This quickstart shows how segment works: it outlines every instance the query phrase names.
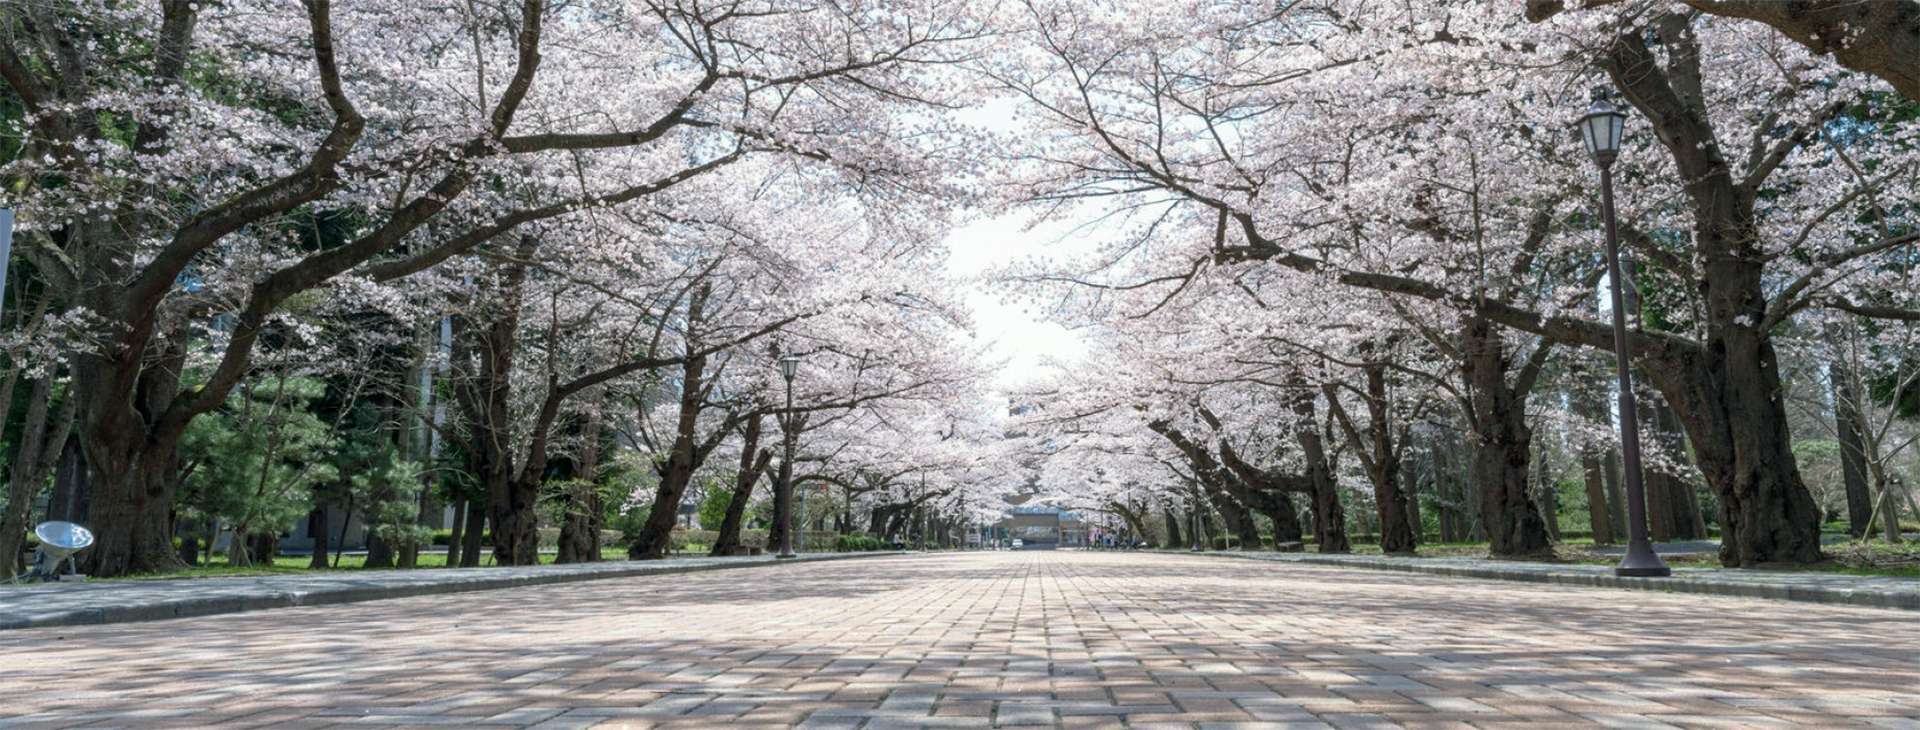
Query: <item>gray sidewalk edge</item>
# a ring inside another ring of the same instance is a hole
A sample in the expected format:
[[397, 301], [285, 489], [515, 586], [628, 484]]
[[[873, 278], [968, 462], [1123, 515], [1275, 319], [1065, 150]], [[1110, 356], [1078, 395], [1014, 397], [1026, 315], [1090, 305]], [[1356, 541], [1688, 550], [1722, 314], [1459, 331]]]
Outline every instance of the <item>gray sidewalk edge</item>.
[[[223, 596], [195, 596], [110, 606], [96, 606], [63, 610], [55, 608], [32, 616], [0, 616], [0, 630], [82, 626], [175, 619], [276, 609], [351, 603], [397, 598], [460, 593], [655, 575], [662, 575], [901, 555], [892, 551], [801, 555], [795, 560], [744, 559], [739, 562], [709, 562], [675, 565], [673, 560], [621, 561], [596, 564], [622, 567], [596, 570], [541, 571], [534, 567], [430, 569], [450, 573], [411, 583], [340, 585], [322, 585], [310, 590], [279, 590]], [[246, 578], [182, 579], [204, 581], [242, 580]], [[488, 576], [486, 572], [498, 570], [504, 573]], [[324, 574], [337, 579], [340, 574]], [[106, 585], [97, 581], [86, 585]]]
[[1389, 558], [1320, 556], [1303, 554], [1207, 552], [1211, 556], [1262, 561], [1470, 578], [1584, 587], [1596, 587], [1779, 600], [1859, 607], [1920, 611], [1920, 591], [1888, 591], [1815, 585], [1795, 585], [1790, 581], [1767, 583], [1744, 580], [1713, 580], [1710, 576], [1690, 575], [1680, 571], [1668, 578], [1628, 577], [1610, 575], [1602, 567], [1591, 570], [1565, 570], [1565, 566], [1519, 569], [1497, 565], [1465, 566], [1454, 564], [1420, 564], [1421, 558]]

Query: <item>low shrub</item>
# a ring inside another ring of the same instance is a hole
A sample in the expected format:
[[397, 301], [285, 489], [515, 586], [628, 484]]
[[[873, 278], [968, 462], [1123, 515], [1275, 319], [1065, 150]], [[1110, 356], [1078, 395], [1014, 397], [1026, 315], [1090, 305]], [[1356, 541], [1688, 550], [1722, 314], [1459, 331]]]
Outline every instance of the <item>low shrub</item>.
[[1215, 536], [1212, 541], [1214, 550], [1238, 549], [1241, 545], [1241, 541], [1235, 536]]
[[875, 551], [882, 548], [881, 540], [862, 534], [843, 534], [836, 537], [835, 549], [842, 552]]

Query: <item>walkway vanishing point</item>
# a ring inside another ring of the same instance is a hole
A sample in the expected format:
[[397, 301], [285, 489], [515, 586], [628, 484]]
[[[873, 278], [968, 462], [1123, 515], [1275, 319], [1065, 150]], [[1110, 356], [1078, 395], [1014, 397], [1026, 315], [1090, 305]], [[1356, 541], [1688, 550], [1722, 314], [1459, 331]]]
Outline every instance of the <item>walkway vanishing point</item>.
[[1914, 612], [1636, 591], [1512, 583], [1169, 554], [1028, 552], [913, 555], [684, 573], [162, 621], [0, 631], [0, 727], [447, 727], [1172, 728], [1863, 727], [1920, 728], [1920, 639]]

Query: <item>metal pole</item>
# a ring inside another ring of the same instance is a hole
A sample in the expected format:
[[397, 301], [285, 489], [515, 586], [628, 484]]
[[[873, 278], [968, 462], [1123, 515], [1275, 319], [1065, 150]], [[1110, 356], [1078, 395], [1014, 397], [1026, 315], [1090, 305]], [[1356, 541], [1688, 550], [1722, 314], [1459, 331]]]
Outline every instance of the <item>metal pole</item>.
[[792, 398], [792, 376], [786, 379], [786, 413], [782, 416], [784, 457], [779, 474], [779, 482], [776, 494], [776, 522], [783, 527], [776, 559], [789, 559], [798, 557], [793, 548], [793, 491], [791, 481], [795, 446]]
[[5, 303], [4, 298], [10, 259], [10, 251], [14, 219], [14, 210], [6, 208], [0, 208], [0, 313], [4, 312]]
[[1201, 521], [1200, 517], [1199, 496], [1197, 490], [1193, 494], [1190, 512], [1190, 552], [1204, 552], [1200, 531]]
[[1636, 402], [1631, 381], [1629, 354], [1609, 160], [1600, 162], [1612, 314], [1619, 386], [1618, 406], [1620, 413], [1623, 467], [1628, 503], [1629, 543], [1623, 559], [1615, 569], [1616, 576], [1670, 577], [1671, 569], [1658, 556], [1649, 542]]

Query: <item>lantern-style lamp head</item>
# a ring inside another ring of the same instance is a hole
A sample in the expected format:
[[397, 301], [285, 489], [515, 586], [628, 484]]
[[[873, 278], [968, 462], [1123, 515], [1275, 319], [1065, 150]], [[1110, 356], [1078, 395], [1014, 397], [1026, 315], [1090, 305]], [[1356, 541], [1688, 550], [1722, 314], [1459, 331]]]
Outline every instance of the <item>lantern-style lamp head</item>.
[[1593, 89], [1593, 100], [1586, 115], [1579, 122], [1580, 131], [1587, 148], [1598, 164], [1608, 167], [1616, 158], [1619, 151], [1626, 114], [1616, 109], [1611, 99], [1611, 91], [1603, 86]]
[[790, 381], [795, 377], [800, 359], [792, 354], [788, 354], [780, 358], [778, 362], [782, 375], [786, 380]]

